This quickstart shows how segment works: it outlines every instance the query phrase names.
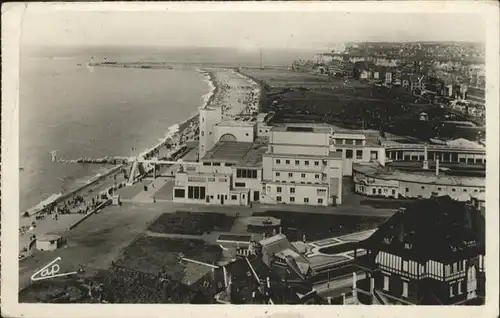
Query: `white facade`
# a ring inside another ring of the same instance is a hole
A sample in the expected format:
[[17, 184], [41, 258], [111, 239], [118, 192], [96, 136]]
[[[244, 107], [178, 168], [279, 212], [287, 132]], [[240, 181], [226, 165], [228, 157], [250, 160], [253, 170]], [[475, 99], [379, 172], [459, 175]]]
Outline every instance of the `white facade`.
[[259, 201], [260, 197], [262, 176], [261, 159], [262, 153], [267, 149], [267, 145], [258, 142], [252, 143], [228, 141], [217, 143], [215, 147], [208, 152], [205, 157], [201, 158], [199, 165], [186, 167], [184, 171], [176, 174], [173, 192], [173, 202], [224, 205], [247, 205], [254, 201]]
[[338, 153], [342, 157], [343, 173], [344, 176], [351, 176], [353, 163], [364, 162], [376, 162], [382, 165], [385, 165], [385, 149], [381, 146], [376, 145], [372, 142], [368, 142], [366, 135], [359, 133], [340, 133], [334, 132], [331, 137], [330, 151]]
[[269, 137], [269, 148], [267, 153], [263, 155], [263, 178], [261, 201], [269, 203], [304, 204], [317, 205], [342, 204], [342, 162], [337, 154], [330, 152], [329, 145], [330, 129], [325, 127], [316, 128], [310, 126], [288, 125], [283, 127], [274, 127]]
[[232, 120], [230, 121], [224, 121], [216, 124], [215, 129], [215, 138], [216, 142], [226, 140], [242, 142], [253, 142], [255, 138], [256, 132], [256, 122], [249, 122]]
[[200, 109], [199, 114], [199, 158], [205, 156], [206, 152], [214, 146], [218, 139], [215, 138], [215, 125], [222, 121], [222, 112], [221, 108], [208, 108]]
[[245, 205], [248, 201], [248, 190], [244, 189], [240, 190], [231, 188], [232, 178], [232, 174], [220, 173], [214, 174], [210, 173], [194, 172], [183, 172], [176, 175], [173, 193], [174, 202], [183, 203], [189, 203], [227, 205]]
[[394, 198], [402, 197], [405, 198], [430, 198], [433, 196], [439, 196], [448, 195], [453, 199], [459, 201], [466, 201], [470, 200], [472, 194], [479, 195], [485, 191], [485, 187], [484, 182], [481, 182], [481, 178], [469, 178], [474, 180], [468, 183], [458, 184], [451, 184], [447, 177], [431, 179], [419, 178], [416, 174], [413, 180], [409, 179], [410, 174], [398, 173], [391, 177], [386, 176], [382, 173], [375, 173], [373, 172], [367, 173], [361, 170], [356, 170], [360, 168], [359, 164], [353, 171], [353, 178], [355, 186], [355, 192], [367, 196]]

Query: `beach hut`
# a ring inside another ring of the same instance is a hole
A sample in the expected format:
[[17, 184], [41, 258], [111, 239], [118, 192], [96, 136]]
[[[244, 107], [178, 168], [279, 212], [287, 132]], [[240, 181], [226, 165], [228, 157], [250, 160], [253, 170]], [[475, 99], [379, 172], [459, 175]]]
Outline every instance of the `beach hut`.
[[62, 246], [63, 241], [61, 235], [47, 234], [45, 235], [37, 236], [36, 241], [36, 248], [40, 251], [52, 251], [57, 249]]

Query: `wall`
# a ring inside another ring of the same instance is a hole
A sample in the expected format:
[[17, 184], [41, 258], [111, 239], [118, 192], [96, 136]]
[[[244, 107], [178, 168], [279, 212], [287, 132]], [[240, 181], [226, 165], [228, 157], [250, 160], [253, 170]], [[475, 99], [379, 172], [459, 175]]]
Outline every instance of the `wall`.
[[484, 192], [485, 187], [474, 187], [456, 186], [432, 184], [394, 180], [387, 180], [364, 175], [363, 173], [354, 172], [353, 176], [355, 187], [355, 192], [361, 194], [371, 196], [398, 197], [399, 194], [404, 197], [409, 198], [430, 198], [435, 194], [439, 196], [444, 195], [448, 195], [453, 199], [460, 201], [466, 201], [470, 200], [470, 194], [475, 193]]
[[[281, 203], [289, 204], [312, 205], [318, 205], [327, 206], [329, 195], [328, 185], [293, 184], [273, 183], [272, 182], [265, 184], [265, 192], [262, 193], [261, 197], [261, 201], [265, 203], [280, 203], [277, 198], [281, 196]], [[304, 202], [304, 198], [308, 198], [308, 202]], [[318, 199], [322, 199], [322, 202], [318, 202]], [[291, 198], [295, 198], [293, 202]]]
[[296, 132], [284, 131], [271, 131], [269, 143], [271, 144], [292, 145], [301, 145], [318, 146], [329, 147], [329, 133]]
[[[386, 156], [385, 155], [385, 151], [383, 147], [372, 147], [354, 146], [351, 148], [345, 146], [339, 147], [335, 147], [335, 145], [331, 145], [330, 150], [337, 152], [342, 153], [342, 157], [343, 173], [344, 176], [351, 176], [353, 173], [352, 169], [353, 163], [360, 162], [370, 162], [374, 161], [377, 162], [383, 166], [385, 165]], [[347, 150], [352, 150], [352, 158], [347, 158]], [[376, 159], [372, 159], [372, 151], [377, 153]], [[358, 157], [357, 151], [361, 151], [361, 157]]]
[[215, 126], [215, 142], [218, 142], [224, 134], [231, 134], [236, 137], [236, 141], [241, 142], [253, 142], [255, 133], [255, 126], [235, 126], [219, 124]]
[[271, 132], [272, 126], [267, 125], [264, 123], [257, 123], [257, 127], [256, 128], [257, 132], [256, 133], [258, 137], [269, 137]]
[[215, 132], [215, 125], [223, 120], [222, 119], [221, 108], [217, 108], [213, 109], [209, 108], [199, 110], [199, 123], [200, 127], [199, 132], [199, 157], [201, 158], [215, 145], [216, 141], [214, 134]]

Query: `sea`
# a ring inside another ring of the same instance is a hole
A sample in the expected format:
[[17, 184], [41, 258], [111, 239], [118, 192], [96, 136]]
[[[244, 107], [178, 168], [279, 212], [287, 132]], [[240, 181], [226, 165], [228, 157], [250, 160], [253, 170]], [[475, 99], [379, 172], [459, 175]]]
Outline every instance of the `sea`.
[[[163, 138], [171, 127], [195, 115], [212, 89], [205, 76], [195, 70], [201, 65], [241, 66], [276, 65], [285, 66], [300, 58], [312, 58], [316, 50], [244, 50], [223, 48], [113, 47], [21, 47], [20, 66], [19, 160], [20, 172], [20, 212], [25, 211], [53, 194], [72, 188], [89, 180], [92, 176], [110, 168], [96, 165], [52, 163], [50, 152], [57, 151], [57, 155], [68, 160], [83, 157], [124, 156], [137, 155]], [[97, 67], [90, 68], [86, 66], [92, 57], [97, 62], [105, 60], [120, 62], [164, 62], [181, 64], [186, 67], [169, 69], [148, 69]]]

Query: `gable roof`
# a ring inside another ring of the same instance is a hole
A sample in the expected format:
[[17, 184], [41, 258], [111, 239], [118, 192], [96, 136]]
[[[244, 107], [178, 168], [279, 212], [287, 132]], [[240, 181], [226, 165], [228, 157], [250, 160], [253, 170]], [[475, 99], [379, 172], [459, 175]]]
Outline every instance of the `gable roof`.
[[425, 200], [419, 200], [408, 205], [406, 210], [401, 210], [378, 228], [376, 232], [367, 239], [361, 242], [360, 245], [370, 248], [389, 252], [405, 258], [420, 261], [433, 260], [447, 262], [463, 258], [469, 255], [476, 255], [484, 252], [485, 236], [485, 221], [480, 212], [468, 206], [462, 202], [455, 201], [448, 196], [443, 196]]

